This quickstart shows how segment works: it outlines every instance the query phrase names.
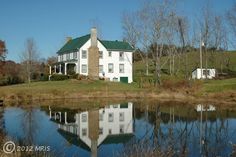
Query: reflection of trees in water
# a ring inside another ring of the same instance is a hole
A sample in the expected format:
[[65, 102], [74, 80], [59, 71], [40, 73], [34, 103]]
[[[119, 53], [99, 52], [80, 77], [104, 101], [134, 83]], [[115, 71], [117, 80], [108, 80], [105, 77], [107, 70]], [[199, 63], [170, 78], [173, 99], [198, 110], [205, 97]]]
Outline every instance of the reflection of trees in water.
[[37, 116], [36, 108], [31, 106], [30, 106], [26, 108], [25, 108], [21, 116], [21, 124], [22, 130], [24, 134], [22, 135], [24, 135], [22, 139], [19, 139], [19, 142], [23, 144], [32, 145], [35, 143], [35, 139], [37, 134], [37, 131], [39, 128], [38, 122], [39, 120]]
[[178, 108], [178, 106], [169, 108], [168, 119], [167, 117], [167, 113], [163, 114], [160, 109], [160, 105], [155, 104], [151, 111], [150, 107], [143, 108], [140, 110], [136, 108], [135, 112], [140, 120], [142, 116], [145, 122], [153, 125], [148, 127], [144, 125], [144, 136], [141, 136], [141, 138], [136, 137], [130, 142], [125, 145], [125, 149], [118, 156], [169, 156], [189, 156], [198, 154], [205, 156], [225, 156], [230, 152], [232, 147], [228, 142], [232, 139], [233, 132], [234, 134], [236, 130], [229, 130], [234, 128], [230, 128], [229, 123], [229, 118], [227, 114], [225, 117], [225, 112], [219, 109], [213, 113], [207, 112], [197, 113], [198, 119], [192, 119], [191, 112], [188, 112], [187, 116], [183, 117], [178, 116], [175, 112], [175, 108]]
[[4, 109], [2, 106], [0, 109], [0, 144], [1, 148], [4, 141], [5, 135], [5, 123], [3, 115], [4, 117]]

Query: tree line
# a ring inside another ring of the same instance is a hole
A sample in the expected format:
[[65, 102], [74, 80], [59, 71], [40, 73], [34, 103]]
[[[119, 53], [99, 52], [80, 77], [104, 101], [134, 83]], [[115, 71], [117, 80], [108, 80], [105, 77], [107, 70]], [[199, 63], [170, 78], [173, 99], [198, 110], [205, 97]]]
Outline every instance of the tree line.
[[[136, 11], [124, 12], [122, 16], [122, 23], [124, 40], [128, 42], [136, 49], [135, 54], [136, 60], [141, 60], [145, 66], [145, 75], [149, 76], [149, 67], [151, 63], [155, 68], [154, 77], [159, 84], [161, 84], [161, 70], [165, 64], [169, 64], [169, 71], [170, 75], [175, 74], [178, 70], [176, 66], [177, 61], [182, 63], [184, 65], [185, 77], [187, 79], [191, 76], [188, 64], [188, 52], [199, 51], [200, 46], [203, 51], [203, 63], [205, 68], [207, 68], [209, 63], [210, 55], [216, 52], [223, 52], [233, 45], [234, 41], [230, 40], [233, 37], [230, 38], [230, 34], [236, 35], [236, 4], [228, 11], [223, 14], [218, 14], [212, 10], [209, 1], [206, 1], [205, 5], [197, 11], [200, 12], [200, 17], [193, 17], [190, 19], [186, 16], [181, 15], [177, 10], [178, 1], [167, 0], [161, 1], [149, 0], [144, 2], [142, 6]], [[222, 56], [222, 65], [224, 62], [224, 56]], [[167, 55], [168, 60], [162, 58]], [[199, 61], [199, 58], [195, 59]]]
[[23, 51], [21, 52], [20, 57], [20, 63], [16, 63], [16, 62], [10, 60], [6, 60], [6, 57], [8, 52], [6, 47], [6, 43], [4, 41], [0, 41], [0, 86], [2, 85], [6, 85], [22, 83], [26, 82], [30, 83], [32, 81], [43, 81], [48, 80], [49, 69], [49, 65], [51, 65], [57, 61], [55, 57], [50, 57], [46, 59], [40, 59], [39, 51], [38, 50], [35, 42], [34, 39], [30, 38], [25, 41], [25, 46]]

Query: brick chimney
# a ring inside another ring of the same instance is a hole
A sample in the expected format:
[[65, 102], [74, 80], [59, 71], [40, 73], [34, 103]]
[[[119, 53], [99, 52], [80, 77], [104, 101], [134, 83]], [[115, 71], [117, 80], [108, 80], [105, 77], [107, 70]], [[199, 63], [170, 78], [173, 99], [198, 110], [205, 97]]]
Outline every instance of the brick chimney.
[[66, 43], [67, 43], [72, 40], [72, 37], [66, 37]]
[[88, 77], [91, 79], [95, 79], [95, 80], [99, 79], [99, 50], [97, 46], [97, 30], [96, 28], [92, 28], [91, 31], [91, 45], [89, 49], [88, 50]]

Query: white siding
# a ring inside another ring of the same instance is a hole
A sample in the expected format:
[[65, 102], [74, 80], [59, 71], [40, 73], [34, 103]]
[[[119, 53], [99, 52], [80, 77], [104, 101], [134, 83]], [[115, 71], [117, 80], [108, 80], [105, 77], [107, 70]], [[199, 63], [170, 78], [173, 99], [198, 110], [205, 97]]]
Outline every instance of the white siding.
[[[206, 79], [206, 76], [203, 72], [205, 70], [207, 69], [205, 69], [200, 70], [202, 69], [198, 68], [192, 72], [192, 79], [202, 79], [200, 78], [205, 79]], [[209, 79], [214, 79], [212, 78], [216, 77], [216, 70], [214, 69], [208, 69], [206, 70], [209, 70], [209, 75], [207, 75], [208, 80]], [[202, 73], [201, 72], [202, 70]]]

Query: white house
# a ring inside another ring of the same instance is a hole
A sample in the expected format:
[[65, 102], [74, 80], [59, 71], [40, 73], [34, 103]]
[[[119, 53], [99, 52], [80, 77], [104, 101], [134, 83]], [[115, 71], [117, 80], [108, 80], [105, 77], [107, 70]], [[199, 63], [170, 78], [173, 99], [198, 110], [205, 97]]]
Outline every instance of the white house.
[[58, 130], [64, 137], [69, 139], [69, 141], [74, 141], [73, 145], [74, 144], [84, 148], [92, 152], [92, 154], [99, 146], [103, 144], [122, 143], [125, 138], [126, 141], [133, 137], [134, 128], [133, 125], [133, 103], [127, 103], [125, 104], [116, 104], [107, 106], [103, 108], [97, 110], [81, 112], [75, 113], [73, 122], [68, 122], [68, 116], [67, 112], [58, 111], [54, 111], [49, 108], [50, 119], [58, 122]]
[[119, 81], [129, 83], [133, 82], [133, 76], [132, 67], [133, 57], [132, 57], [134, 49], [126, 42], [120, 41], [113, 41], [101, 40], [97, 38], [97, 32], [96, 28], [92, 28], [90, 34], [80, 37], [73, 39], [69, 38], [63, 47], [57, 52], [58, 58], [58, 62], [55, 66], [55, 72], [62, 74], [68, 74], [69, 69], [73, 71], [78, 74], [94, 77], [101, 77], [111, 81]]
[[216, 77], [216, 69], [202, 69], [199, 68], [195, 69], [192, 73], [192, 79], [207, 79], [205, 78], [209, 79], [212, 79]]

